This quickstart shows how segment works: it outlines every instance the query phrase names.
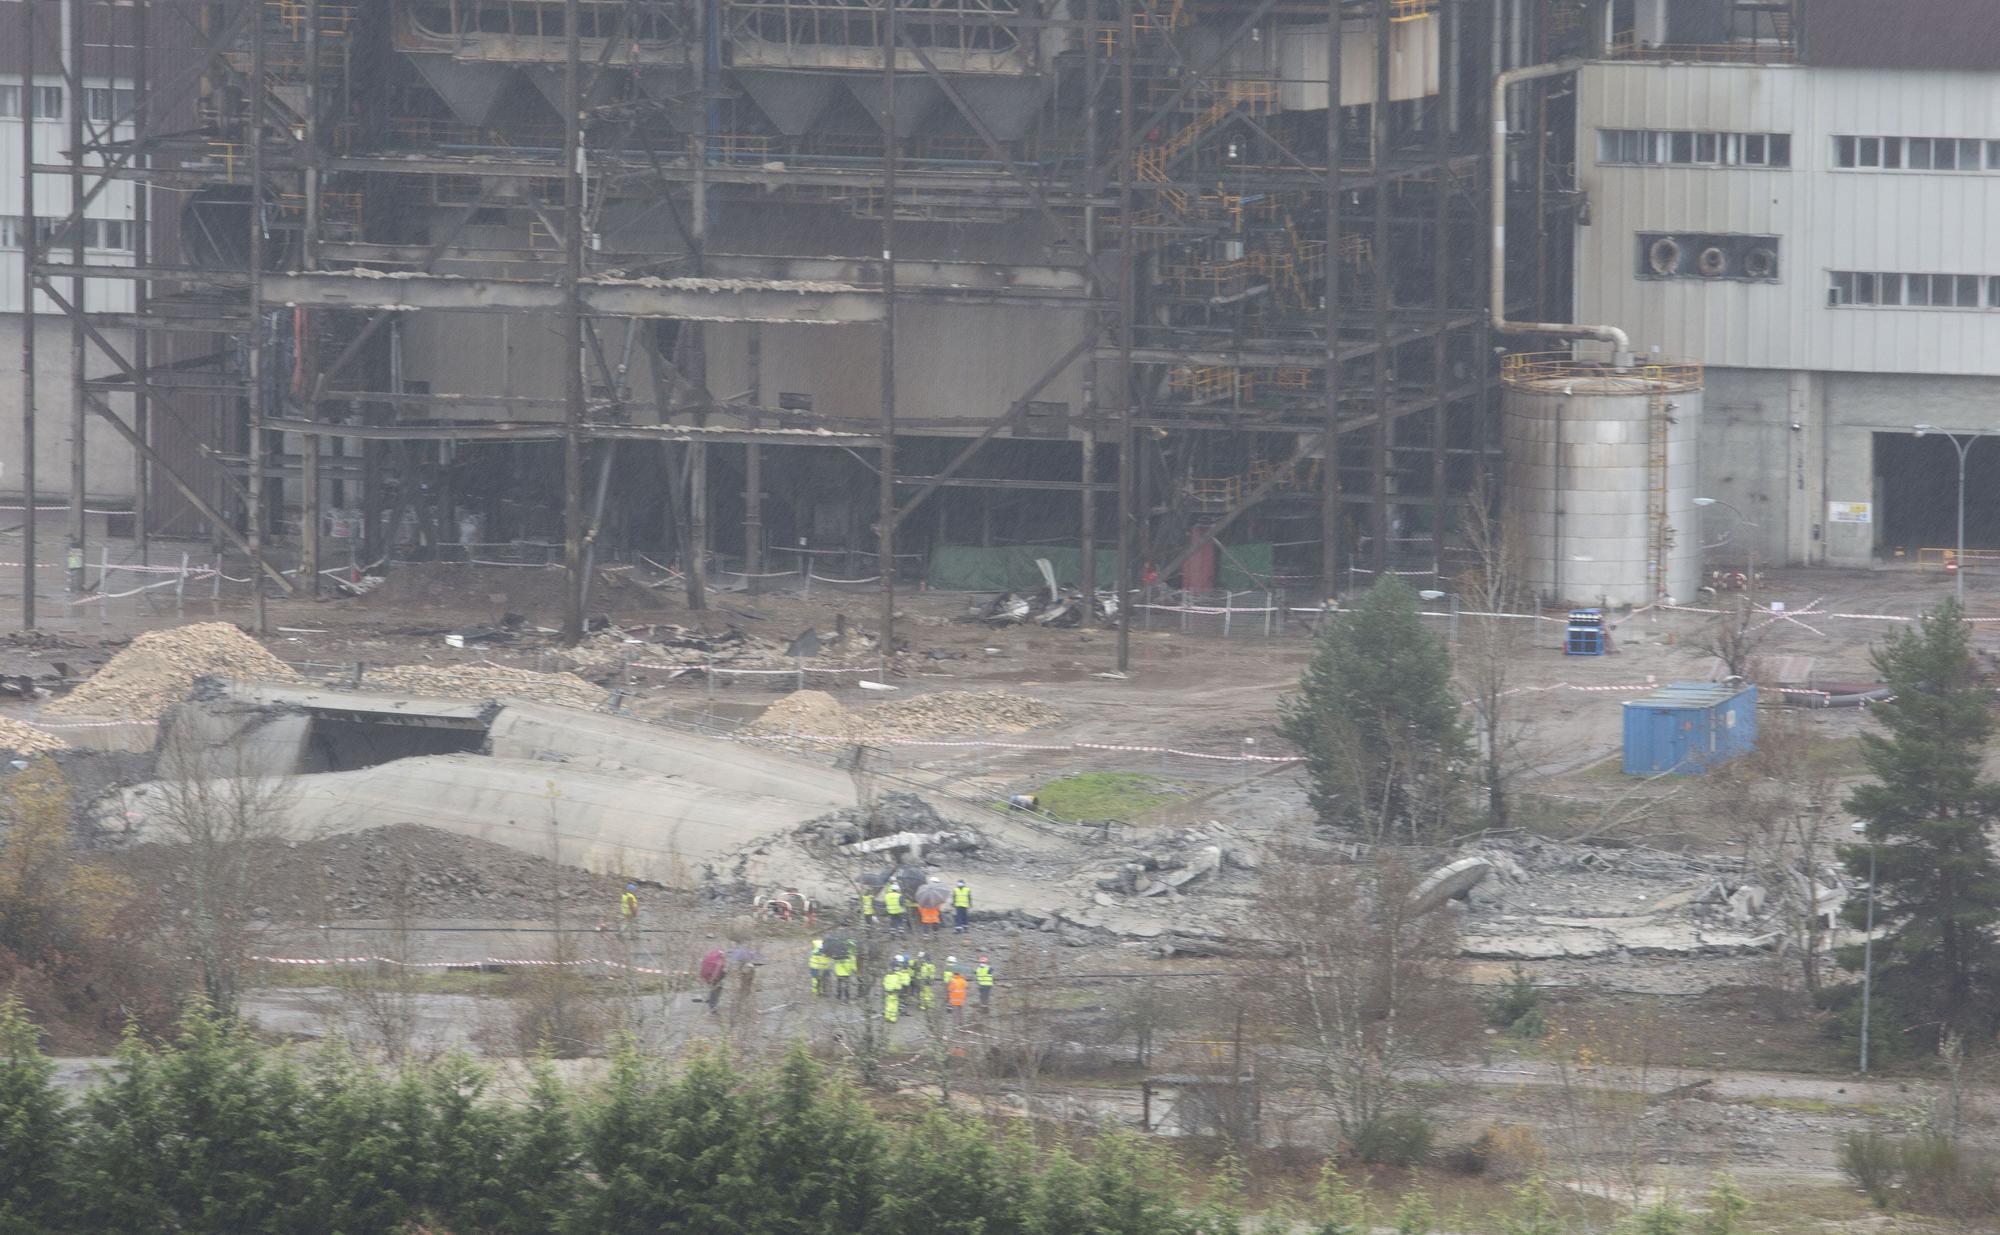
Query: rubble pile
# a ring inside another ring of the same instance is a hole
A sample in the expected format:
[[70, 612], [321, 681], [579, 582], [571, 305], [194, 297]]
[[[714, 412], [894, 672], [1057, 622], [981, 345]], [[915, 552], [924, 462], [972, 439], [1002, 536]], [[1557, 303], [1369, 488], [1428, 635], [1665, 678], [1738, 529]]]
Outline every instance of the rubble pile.
[[69, 743], [52, 733], [29, 724], [6, 718], [0, 718], [0, 750], [24, 757], [69, 749]]
[[861, 742], [935, 738], [976, 734], [1015, 733], [1062, 722], [1062, 713], [1038, 700], [1002, 692], [942, 691], [888, 703], [860, 711], [848, 711], [836, 697], [818, 690], [795, 691], [774, 703], [744, 732], [755, 735], [795, 736], [803, 740]]
[[234, 679], [291, 682], [303, 680], [299, 674], [229, 622], [208, 622], [143, 633], [65, 698], [52, 702], [46, 710], [51, 714], [112, 717], [122, 719], [157, 719], [168, 706], [186, 699], [197, 677], [209, 676]]
[[364, 685], [389, 688], [432, 697], [484, 700], [489, 699], [512, 699], [589, 709], [598, 708], [605, 700], [605, 690], [571, 673], [546, 673], [481, 664], [457, 665], [408, 664], [378, 668], [370, 665], [365, 672]]

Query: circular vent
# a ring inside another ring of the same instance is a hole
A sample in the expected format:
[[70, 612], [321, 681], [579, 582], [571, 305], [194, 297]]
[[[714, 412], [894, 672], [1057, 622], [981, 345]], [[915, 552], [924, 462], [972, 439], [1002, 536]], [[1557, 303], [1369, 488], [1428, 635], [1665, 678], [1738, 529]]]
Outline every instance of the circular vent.
[[1712, 246], [1702, 250], [1698, 259], [1698, 269], [1704, 277], [1716, 277], [1725, 273], [1728, 263], [1726, 254], [1721, 248]]
[[1673, 274], [1681, 262], [1682, 250], [1678, 242], [1669, 237], [1662, 237], [1653, 241], [1648, 251], [1648, 260], [1653, 273], [1660, 275]]
[[1751, 278], [1764, 279], [1773, 277], [1776, 271], [1777, 259], [1775, 252], [1769, 248], [1759, 247], [1750, 250], [1744, 257], [1744, 272]]

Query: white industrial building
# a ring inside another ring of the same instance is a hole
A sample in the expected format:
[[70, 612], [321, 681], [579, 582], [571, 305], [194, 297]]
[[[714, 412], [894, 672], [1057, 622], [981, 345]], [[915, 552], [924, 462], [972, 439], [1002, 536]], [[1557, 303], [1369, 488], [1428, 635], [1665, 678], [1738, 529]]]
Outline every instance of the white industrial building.
[[[1576, 183], [1587, 203], [1574, 254], [1577, 319], [1622, 325], [1639, 351], [1706, 365], [1696, 488], [1715, 502], [1676, 536], [1731, 546], [1711, 555], [1711, 565], [1757, 561], [1859, 566], [1954, 545], [1958, 456], [1947, 437], [1914, 426], [2000, 434], [2000, 179], [2000, 61], [1987, 71], [1815, 64], [1697, 63], [1693, 58], [1594, 62], [1577, 75]], [[2000, 444], [1979, 441], [1969, 450], [1968, 545], [2000, 547]]]

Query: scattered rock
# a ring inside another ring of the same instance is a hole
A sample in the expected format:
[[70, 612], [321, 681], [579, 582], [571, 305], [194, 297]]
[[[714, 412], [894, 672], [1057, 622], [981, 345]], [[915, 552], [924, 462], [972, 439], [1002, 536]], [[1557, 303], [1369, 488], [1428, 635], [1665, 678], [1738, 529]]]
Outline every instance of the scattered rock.
[[49, 714], [95, 716], [148, 720], [157, 719], [167, 707], [186, 699], [200, 676], [286, 682], [300, 682], [302, 676], [229, 622], [208, 622], [142, 633], [73, 692], [45, 708]]

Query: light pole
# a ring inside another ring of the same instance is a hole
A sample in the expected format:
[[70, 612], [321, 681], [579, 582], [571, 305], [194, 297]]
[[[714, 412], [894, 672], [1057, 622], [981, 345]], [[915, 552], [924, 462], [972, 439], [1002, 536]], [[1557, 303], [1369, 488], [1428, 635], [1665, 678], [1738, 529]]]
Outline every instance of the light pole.
[[1864, 980], [1860, 1040], [1859, 1071], [1865, 1075], [1869, 1067], [1869, 1041], [1872, 986], [1872, 956], [1873, 924], [1876, 890], [1876, 864], [1877, 848], [1875, 840], [1867, 834], [1867, 823], [1855, 821], [1850, 830], [1867, 838], [1870, 859], [1866, 919], [1866, 933], [1864, 937]]
[[[1704, 508], [1718, 506], [1733, 513], [1741, 525], [1749, 529], [1760, 530], [1759, 525], [1745, 516], [1742, 511], [1727, 501], [1711, 497], [1697, 497], [1691, 500], [1693, 505]], [[1747, 572], [1746, 581], [1746, 591], [1754, 588], [1757, 577], [1754, 564], [1754, 539], [1745, 544]]]
[[1970, 447], [1983, 433], [1972, 430], [1945, 430], [1930, 424], [1918, 424], [1912, 427], [1917, 439], [1935, 433], [1951, 441], [1958, 455], [1957, 540], [1954, 573], [1956, 577], [1956, 598], [1962, 609], [1964, 598], [1966, 464]]
[[1457, 641], [1460, 600], [1458, 594], [1439, 590], [1422, 590], [1417, 593], [1421, 599], [1434, 602], [1439, 600], [1450, 599], [1449, 615], [1449, 629], [1448, 640], [1454, 647]]

